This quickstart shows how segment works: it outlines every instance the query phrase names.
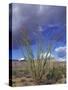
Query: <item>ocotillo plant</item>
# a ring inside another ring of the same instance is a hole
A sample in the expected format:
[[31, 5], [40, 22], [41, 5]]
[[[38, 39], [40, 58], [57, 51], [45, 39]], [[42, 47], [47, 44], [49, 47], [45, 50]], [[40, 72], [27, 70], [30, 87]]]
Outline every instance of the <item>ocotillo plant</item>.
[[[31, 47], [31, 41], [29, 37], [29, 32], [25, 30], [23, 30], [21, 33], [22, 34], [22, 39], [21, 41], [23, 46], [23, 49], [24, 49], [23, 54], [26, 60], [27, 60], [29, 67], [29, 71], [31, 73], [32, 77], [36, 83], [40, 83], [42, 81], [43, 77], [45, 75], [46, 72], [45, 68], [46, 68], [46, 63], [48, 59], [48, 55], [50, 53], [51, 48], [49, 44], [48, 49], [46, 53], [45, 59], [43, 55], [40, 54], [44, 53], [44, 44], [43, 43], [44, 41], [43, 41], [42, 37], [40, 38], [40, 36], [39, 36], [36, 38], [36, 46], [37, 46], [37, 55], [36, 55], [36, 60], [34, 60], [34, 55], [33, 55], [33, 52]], [[40, 34], [39, 35], [40, 35]]]

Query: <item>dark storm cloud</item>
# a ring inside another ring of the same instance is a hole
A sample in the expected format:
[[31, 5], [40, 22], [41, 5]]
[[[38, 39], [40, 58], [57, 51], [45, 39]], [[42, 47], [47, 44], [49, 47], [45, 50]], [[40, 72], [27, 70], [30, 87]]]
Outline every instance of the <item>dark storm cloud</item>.
[[26, 25], [29, 27], [29, 26], [33, 26], [33, 24], [36, 28], [37, 26], [38, 25], [42, 25], [50, 24], [54, 23], [52, 24], [59, 23], [65, 23], [65, 8], [61, 6], [62, 7], [58, 6], [59, 7], [55, 6], [47, 6], [37, 5], [23, 4], [13, 4], [12, 7], [12, 23], [13, 31], [18, 29], [20, 26], [25, 24]]
[[[12, 4], [12, 35], [13, 33], [12, 37], [13, 35], [12, 43], [13, 41], [12, 45], [13, 43], [13, 48], [18, 48], [20, 46], [20, 42], [19, 42], [21, 38], [21, 33], [18, 32], [23, 31], [23, 27], [30, 31], [30, 33], [32, 44], [35, 42], [33, 41], [36, 34], [40, 32], [44, 33], [42, 32], [44, 31], [45, 33], [46, 27], [49, 31], [49, 27], [52, 28], [52, 24], [54, 29], [58, 29], [58, 27], [53, 25], [59, 24], [63, 26], [65, 23], [66, 25], [66, 8], [61, 6], [52, 6], [38, 5], [23, 4]], [[11, 11], [10, 14], [11, 16]], [[11, 28], [10, 29], [11, 31]]]
[[64, 44], [66, 41], [66, 26], [62, 24], [50, 24], [52, 25], [48, 25], [47, 28], [44, 27], [43, 35], [47, 38], [45, 39], [51, 40], [55, 40], [53, 41], [60, 42], [58, 41], [62, 42], [62, 40]]

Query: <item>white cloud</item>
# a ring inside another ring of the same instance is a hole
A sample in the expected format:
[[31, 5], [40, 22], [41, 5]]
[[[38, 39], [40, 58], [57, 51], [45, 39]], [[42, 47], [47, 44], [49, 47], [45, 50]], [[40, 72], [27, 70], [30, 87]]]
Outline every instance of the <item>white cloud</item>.
[[55, 48], [55, 52], [58, 60], [60, 61], [64, 61], [66, 58], [66, 46], [61, 47]]
[[25, 60], [24, 59], [24, 58], [20, 58], [19, 61]]
[[64, 46], [65, 47], [61, 47], [55, 48], [55, 51], [58, 52], [63, 51], [61, 52], [66, 52], [66, 47]]

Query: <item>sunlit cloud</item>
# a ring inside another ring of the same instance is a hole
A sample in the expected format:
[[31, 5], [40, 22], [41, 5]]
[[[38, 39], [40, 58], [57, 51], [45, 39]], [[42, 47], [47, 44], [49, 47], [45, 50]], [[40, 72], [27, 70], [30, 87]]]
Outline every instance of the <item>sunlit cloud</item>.
[[66, 46], [62, 46], [64, 47], [59, 47], [54, 50], [57, 52], [61, 52], [59, 51], [64, 52], [66, 51]]
[[66, 57], [66, 46], [62, 46], [64, 47], [59, 47], [55, 48], [55, 53], [56, 51], [57, 57], [64, 59], [63, 58], [65, 59]]

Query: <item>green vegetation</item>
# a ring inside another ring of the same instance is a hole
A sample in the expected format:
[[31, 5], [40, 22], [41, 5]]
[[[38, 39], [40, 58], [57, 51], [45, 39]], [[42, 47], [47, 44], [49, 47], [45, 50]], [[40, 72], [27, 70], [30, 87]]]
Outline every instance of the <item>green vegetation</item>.
[[[23, 38], [22, 38], [22, 43], [24, 48], [23, 49], [24, 49], [24, 53], [23, 54], [26, 60], [27, 60], [28, 66], [29, 69], [28, 70], [31, 74], [33, 79], [34, 79], [34, 81], [40, 83], [45, 73], [46, 73], [45, 67], [46, 68], [46, 63], [48, 59], [48, 54], [51, 53], [51, 46], [49, 45], [46, 54], [45, 58], [43, 57], [43, 55], [40, 55], [45, 52], [44, 46], [45, 47], [45, 44], [43, 43], [43, 38], [41, 37], [41, 39], [40, 39], [40, 35], [39, 36], [37, 35], [37, 37], [36, 37], [36, 45], [37, 47], [36, 48], [37, 48], [37, 53], [36, 53], [37, 56], [36, 56], [36, 60], [34, 60], [34, 55], [33, 55], [33, 52], [31, 47], [31, 41], [29, 37], [29, 32], [27, 32], [26, 30], [23, 30], [22, 34]], [[36, 34], [38, 34], [36, 33]], [[35, 32], [34, 32], [35, 33]]]
[[64, 77], [61, 75], [63, 75], [61, 70], [59, 69], [61, 68], [56, 67], [58, 68], [53, 67], [53, 69], [51, 69], [47, 75], [47, 79], [51, 82], [48, 83], [55, 83], [60, 79]]

